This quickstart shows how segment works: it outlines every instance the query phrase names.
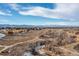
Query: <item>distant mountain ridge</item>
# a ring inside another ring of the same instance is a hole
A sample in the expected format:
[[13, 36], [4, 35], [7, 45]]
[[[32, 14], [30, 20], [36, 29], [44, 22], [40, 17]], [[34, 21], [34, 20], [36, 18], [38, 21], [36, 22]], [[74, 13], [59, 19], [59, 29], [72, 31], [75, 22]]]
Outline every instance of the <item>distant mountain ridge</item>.
[[65, 25], [16, 25], [4, 24], [0, 24], [0, 28], [8, 28], [6, 27], [15, 28], [32, 28], [37, 27], [41, 28], [50, 27], [51, 28], [56, 27], [60, 28], [58, 27], [79, 27], [79, 26], [73, 26], [67, 25], [69, 26]]

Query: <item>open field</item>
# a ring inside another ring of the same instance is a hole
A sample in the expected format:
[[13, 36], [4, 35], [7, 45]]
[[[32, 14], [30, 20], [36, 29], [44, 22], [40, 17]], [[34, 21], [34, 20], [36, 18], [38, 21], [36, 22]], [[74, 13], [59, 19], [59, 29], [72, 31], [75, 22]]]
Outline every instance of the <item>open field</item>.
[[79, 54], [79, 28], [47, 28], [43, 29], [37, 29], [39, 30], [33, 29], [28, 29], [30, 30], [26, 29], [1, 29], [0, 32], [1, 33], [5, 34], [7, 36], [0, 38], [0, 55], [3, 56], [1, 55], [6, 56], [59, 56], [57, 55], [64, 56], [78, 56]]

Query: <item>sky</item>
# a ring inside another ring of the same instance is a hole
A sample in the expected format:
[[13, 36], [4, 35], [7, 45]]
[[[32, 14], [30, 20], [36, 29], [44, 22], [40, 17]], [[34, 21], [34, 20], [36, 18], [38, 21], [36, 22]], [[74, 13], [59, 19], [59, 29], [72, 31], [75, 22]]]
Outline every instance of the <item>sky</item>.
[[7, 24], [22, 25], [64, 25], [75, 26], [79, 26], [79, 3], [0, 3], [0, 24]]

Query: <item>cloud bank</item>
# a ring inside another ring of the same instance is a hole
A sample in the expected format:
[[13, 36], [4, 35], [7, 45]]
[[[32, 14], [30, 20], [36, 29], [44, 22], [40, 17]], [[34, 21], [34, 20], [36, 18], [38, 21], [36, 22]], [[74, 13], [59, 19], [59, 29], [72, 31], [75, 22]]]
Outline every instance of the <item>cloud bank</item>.
[[56, 7], [55, 9], [50, 9], [42, 7], [37, 6], [39, 7], [25, 7], [29, 10], [23, 10], [25, 11], [21, 10], [20, 11], [17, 7], [17, 4], [15, 4], [12, 6], [14, 10], [15, 9], [17, 12], [18, 10], [18, 13], [22, 15], [26, 15], [27, 17], [27, 15], [36, 16], [46, 17], [51, 18], [60, 18], [65, 19], [70, 21], [74, 21], [79, 19], [79, 4], [77, 3], [58, 3], [57, 2]]
[[[34, 16], [38, 16], [50, 18], [60, 18], [71, 21], [79, 20], [79, 4], [77, 3], [57, 3], [55, 7], [57, 8], [52, 9], [46, 8], [39, 6], [34, 7], [36, 6], [34, 6], [24, 7], [19, 4], [8, 4], [10, 7], [12, 9], [19, 13], [21, 15], [27, 15], [25, 16], [29, 15]], [[9, 15], [7, 16], [11, 15], [11, 13], [7, 13], [0, 11], [0, 15]], [[53, 4], [52, 3], [52, 5], [53, 5]]]
[[[66, 20], [70, 22], [73, 22], [73, 24], [76, 24], [76, 21], [79, 21], [79, 3], [56, 3], [56, 4], [55, 8], [51, 9], [49, 8], [45, 8], [41, 6], [25, 6], [25, 7], [19, 4], [7, 4], [10, 8], [12, 10], [8, 10], [4, 11], [3, 9], [1, 10], [0, 11], [0, 15], [8, 16], [12, 16], [13, 14], [12, 15], [13, 10], [19, 14], [22, 15], [26, 16], [30, 15], [33, 16], [37, 16], [49, 18], [52, 18], [53, 21], [53, 17], [54, 18], [58, 19], [56, 18], [61, 19], [62, 19]], [[56, 25], [54, 24], [63, 25], [71, 25], [69, 23], [65, 22], [49, 22], [45, 24], [51, 24]], [[52, 3], [52, 5], [53, 5], [53, 4]], [[78, 22], [77, 23], [78, 25]]]

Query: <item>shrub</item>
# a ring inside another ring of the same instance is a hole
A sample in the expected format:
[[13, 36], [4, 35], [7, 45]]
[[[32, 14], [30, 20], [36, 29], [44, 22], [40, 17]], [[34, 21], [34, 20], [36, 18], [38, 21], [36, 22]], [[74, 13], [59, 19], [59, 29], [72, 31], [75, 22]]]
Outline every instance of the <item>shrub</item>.
[[13, 31], [8, 31], [8, 35], [13, 35]]
[[74, 45], [74, 49], [78, 51], [79, 53], [79, 45], [78, 43], [75, 47]]

